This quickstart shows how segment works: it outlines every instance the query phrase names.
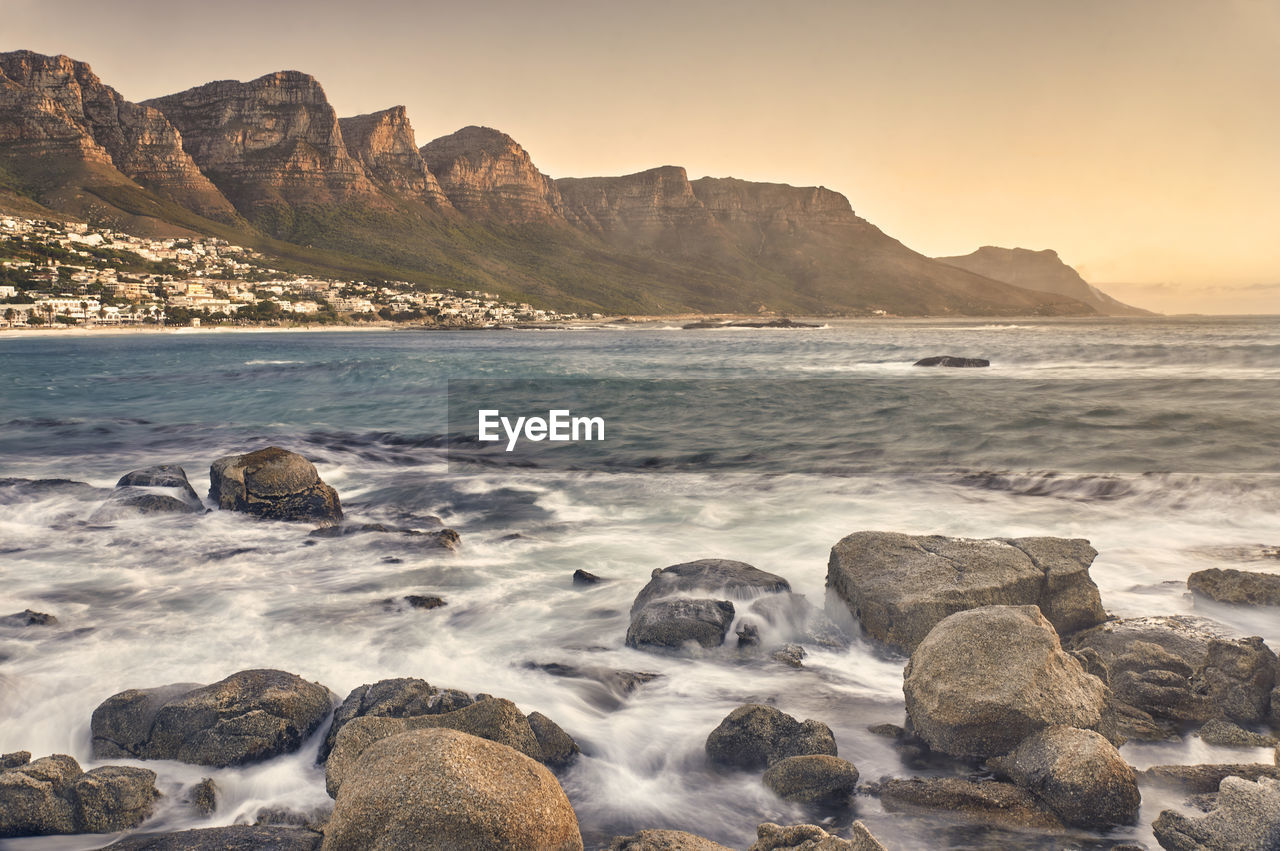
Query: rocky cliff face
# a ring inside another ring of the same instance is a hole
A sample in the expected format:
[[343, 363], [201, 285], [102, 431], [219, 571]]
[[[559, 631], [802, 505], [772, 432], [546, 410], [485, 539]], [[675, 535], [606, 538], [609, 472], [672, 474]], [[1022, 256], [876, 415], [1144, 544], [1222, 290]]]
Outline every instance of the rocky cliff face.
[[45, 165], [46, 170], [74, 168], [78, 162], [102, 180], [111, 181], [110, 168], [195, 212], [223, 220], [234, 216], [234, 207], [202, 173], [182, 146], [182, 139], [171, 123], [158, 110], [129, 102], [115, 90], [103, 84], [87, 65], [64, 56], [47, 56], [27, 51], [0, 54], [0, 148], [7, 156]]
[[940, 262], [1029, 290], [1066, 296], [1085, 303], [1103, 315], [1153, 315], [1148, 311], [1127, 305], [1107, 295], [1084, 280], [1075, 269], [1061, 261], [1056, 251], [1049, 249], [1038, 251], [1019, 248], [1008, 249], [991, 246], [985, 246], [968, 255], [937, 258]]
[[671, 228], [704, 227], [712, 225], [712, 217], [695, 195], [684, 168], [664, 166], [635, 174], [617, 177], [565, 178], [554, 181], [564, 201], [565, 216], [572, 223], [594, 233], [608, 234], [627, 232], [638, 237], [652, 237], [660, 231]]
[[691, 187], [694, 195], [719, 222], [748, 222], [758, 224], [851, 222], [857, 220], [847, 199], [841, 194], [822, 187], [794, 187], [790, 185], [752, 182], [731, 178], [714, 178], [706, 177], [692, 182]]
[[198, 165], [242, 212], [250, 214], [263, 205], [327, 205], [352, 202], [382, 208], [389, 206], [344, 143], [338, 120], [319, 83], [309, 75], [294, 71], [281, 71], [248, 82], [220, 81], [145, 102], [162, 112], [181, 132], [184, 147]]
[[426, 166], [416, 144], [413, 130], [403, 105], [378, 112], [340, 119], [339, 124], [343, 140], [351, 157], [362, 165], [367, 174], [393, 194], [425, 202], [435, 208], [451, 208], [451, 204], [434, 176]]
[[554, 182], [536, 168], [527, 152], [509, 136], [491, 128], [470, 126], [449, 135], [432, 141], [420, 149], [421, 156], [454, 207], [468, 216], [503, 223], [519, 223], [537, 221], [558, 221], [563, 219], [563, 202]]

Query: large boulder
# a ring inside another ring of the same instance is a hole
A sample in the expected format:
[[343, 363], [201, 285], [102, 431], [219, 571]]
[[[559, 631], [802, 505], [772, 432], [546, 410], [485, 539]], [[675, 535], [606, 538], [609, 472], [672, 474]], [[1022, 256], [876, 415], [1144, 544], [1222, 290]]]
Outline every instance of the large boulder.
[[1258, 636], [1234, 641], [1212, 640], [1209, 645], [1204, 666], [1197, 675], [1212, 704], [1228, 719], [1243, 724], [1257, 724], [1265, 722], [1269, 715], [1272, 690], [1276, 687], [1277, 657]]
[[876, 839], [861, 821], [854, 821], [847, 829], [849, 839], [830, 834], [817, 825], [798, 825], [784, 826], [773, 823], [764, 823], [757, 826], [757, 840], [747, 851], [886, 851], [885, 847]]
[[424, 680], [416, 678], [395, 678], [362, 685], [354, 689], [334, 712], [332, 720], [319, 750], [317, 762], [322, 763], [328, 758], [340, 731], [345, 724], [357, 717], [390, 717], [397, 718], [439, 713], [446, 710], [441, 708], [440, 691]]
[[1093, 626], [1105, 620], [1099, 593], [1088, 572], [1096, 553], [1086, 540], [1057, 538], [967, 539], [868, 531], [848, 535], [831, 549], [826, 585], [841, 599], [871, 637], [906, 651], [913, 651], [935, 625], [952, 613], [990, 605], [1036, 605], [1060, 633], [1065, 634]]
[[1193, 672], [1202, 667], [1207, 657], [1209, 642], [1227, 637], [1218, 625], [1204, 618], [1183, 615], [1138, 617], [1111, 620], [1089, 629], [1073, 634], [1066, 639], [1065, 646], [1073, 650], [1092, 649], [1108, 668], [1114, 668], [1117, 659], [1132, 651], [1135, 642], [1144, 642], [1157, 645], [1170, 655], [1179, 659]]
[[949, 818], [1015, 827], [1053, 828], [1062, 826], [1059, 818], [1028, 792], [1011, 783], [993, 780], [962, 777], [913, 777], [904, 779], [891, 779], [875, 785], [870, 791], [878, 796], [885, 810], [893, 812], [945, 814]]
[[1271, 606], [1280, 606], [1280, 575], [1276, 574], [1228, 569], [1211, 568], [1193, 573], [1187, 578], [1187, 586], [1192, 592], [1219, 602], [1238, 605]]
[[1162, 847], [1174, 851], [1273, 851], [1280, 848], [1280, 782], [1264, 778], [1253, 782], [1235, 776], [1223, 779], [1217, 799], [1217, 808], [1200, 818], [1190, 818], [1171, 810], [1162, 811], [1152, 824], [1153, 833]]
[[448, 713], [405, 717], [358, 717], [347, 722], [340, 730], [326, 764], [326, 786], [330, 795], [336, 797], [347, 777], [351, 773], [365, 751], [379, 741], [405, 732], [435, 728], [455, 730], [504, 745], [537, 761], [543, 761], [543, 749], [527, 719], [511, 701], [498, 698], [489, 698]]
[[165, 833], [132, 835], [108, 846], [111, 851], [315, 851], [320, 848], [323, 837], [321, 833], [306, 828], [243, 824], [223, 827], [185, 830]]
[[1091, 829], [1102, 829], [1135, 823], [1141, 801], [1136, 774], [1110, 742], [1096, 732], [1061, 726], [1053, 726], [1032, 734], [1007, 756], [989, 761], [989, 765], [1035, 795], [1068, 825]]
[[762, 779], [765, 785], [781, 798], [797, 803], [841, 806], [849, 804], [857, 786], [859, 772], [852, 763], [834, 756], [814, 754], [789, 757], [774, 762], [763, 774]]
[[733, 851], [726, 846], [695, 834], [677, 830], [643, 830], [631, 835], [614, 837], [608, 847], [607, 851]]
[[1055, 630], [1035, 606], [990, 606], [954, 613], [940, 622], [917, 647], [904, 671], [904, 692], [907, 711], [916, 733], [935, 750], [957, 757], [985, 758], [1008, 753], [1030, 734], [1054, 724], [1095, 730], [1103, 721], [1107, 690], [1102, 681], [1084, 671], [1079, 661], [1062, 650]]
[[94, 710], [91, 723], [93, 753], [96, 758], [172, 759], [193, 764], [220, 767], [252, 763], [297, 750], [328, 716], [334, 698], [326, 687], [283, 671], [258, 669], [238, 672], [212, 685], [177, 684], [153, 689], [133, 689], [111, 696]]
[[342, 520], [343, 514], [337, 492], [321, 480], [313, 464], [302, 456], [276, 447], [268, 447], [248, 454], [223, 457], [212, 463], [210, 470], [210, 497], [221, 509], [243, 512], [270, 519], [314, 522], [329, 526]]
[[720, 647], [736, 615], [733, 603], [723, 600], [701, 599], [670, 599], [651, 602], [634, 614], [625, 639], [626, 645], [635, 648], [657, 647], [677, 650], [692, 641], [705, 648]]
[[381, 849], [535, 849], [581, 851], [583, 844], [573, 807], [550, 771], [536, 761], [504, 745], [449, 729], [418, 729], [379, 740], [366, 749], [339, 790], [332, 817], [326, 827], [323, 848], [327, 851], [377, 851]]
[[155, 785], [156, 774], [146, 769], [120, 766], [103, 766], [86, 773], [71, 756], [54, 755], [0, 770], [0, 837], [86, 833], [111, 833], [135, 827], [151, 814], [154, 802], [160, 795]]
[[758, 569], [743, 562], [721, 559], [703, 559], [654, 570], [649, 583], [637, 594], [631, 609], [632, 617], [652, 601], [674, 597], [709, 597], [743, 601], [752, 599], [766, 593], [790, 592], [790, 585], [784, 578]]
[[837, 750], [833, 734], [827, 725], [811, 719], [801, 722], [775, 708], [758, 704], [745, 704], [732, 711], [708, 736], [704, 747], [709, 759], [716, 766], [750, 770], [764, 769], [788, 757], [806, 755], [823, 755], [836, 756]]

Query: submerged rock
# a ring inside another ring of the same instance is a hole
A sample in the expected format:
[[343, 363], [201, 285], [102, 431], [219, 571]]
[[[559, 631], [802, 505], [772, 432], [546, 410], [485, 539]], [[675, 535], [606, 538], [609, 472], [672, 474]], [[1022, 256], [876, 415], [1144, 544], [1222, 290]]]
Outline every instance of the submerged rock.
[[1280, 783], [1266, 778], [1254, 782], [1235, 777], [1228, 777], [1222, 781], [1215, 810], [1200, 818], [1190, 818], [1171, 810], [1162, 811], [1152, 824], [1153, 833], [1162, 847], [1174, 851], [1237, 851], [1257, 849], [1264, 851], [1280, 848]]
[[156, 514], [203, 514], [207, 509], [189, 482], [183, 468], [177, 465], [159, 465], [125, 474], [102, 505], [89, 518], [90, 523], [104, 523], [134, 516]]
[[1061, 821], [1033, 795], [1011, 783], [958, 777], [929, 778], [916, 777], [905, 779], [891, 779], [876, 785], [869, 790], [878, 797], [888, 812], [932, 812], [945, 814], [954, 818], [1020, 827], [1052, 828], [1061, 826]]
[[1061, 726], [1053, 726], [1032, 734], [1006, 757], [990, 760], [988, 764], [1042, 801], [1068, 825], [1091, 829], [1102, 829], [1135, 823], [1141, 801], [1136, 774], [1111, 743], [1096, 732]]
[[605, 581], [603, 578], [582, 569], [576, 569], [572, 576], [573, 585], [591, 585], [598, 584]]
[[826, 755], [800, 755], [777, 760], [763, 773], [762, 782], [781, 798], [795, 803], [840, 806], [848, 805], [856, 788], [860, 773], [852, 763], [834, 756]]
[[321, 847], [323, 835], [315, 830], [292, 827], [245, 825], [234, 825], [225, 827], [197, 829], [165, 833], [132, 835], [108, 846], [113, 851], [315, 851]]
[[732, 851], [732, 849], [704, 837], [678, 830], [643, 830], [631, 835], [613, 837], [606, 851]]
[[197, 493], [190, 483], [184, 469], [180, 466], [165, 464], [126, 473], [116, 484], [117, 488], [133, 487], [148, 488], [168, 488], [179, 492], [179, 498], [193, 507], [203, 510], [204, 506]]
[[952, 613], [989, 605], [1036, 605], [1061, 634], [1092, 627], [1105, 619], [1099, 593], [1088, 572], [1096, 553], [1086, 540], [1053, 538], [966, 539], [867, 531], [851, 534], [832, 547], [826, 585], [840, 598], [872, 638], [911, 652], [938, 622]]
[[1187, 580], [1187, 587], [1195, 593], [1219, 602], [1237, 605], [1280, 606], [1280, 574], [1213, 568], [1192, 573]]
[[454, 530], [449, 528], [427, 531], [390, 526], [380, 523], [359, 523], [322, 526], [309, 532], [309, 537], [327, 539], [344, 538], [362, 534], [375, 533], [395, 534], [409, 538], [419, 549], [445, 549], [455, 552], [460, 544], [460, 535]]
[[757, 828], [757, 840], [747, 851], [886, 851], [885, 847], [876, 839], [861, 821], [854, 821], [847, 829], [850, 837], [846, 839], [830, 834], [817, 825], [802, 825], [784, 826], [773, 823], [760, 824]]
[[541, 764], [507, 746], [452, 730], [419, 728], [372, 743], [352, 767], [350, 781], [342, 784], [325, 834], [324, 849], [414, 848], [418, 849], [496, 848], [559, 851], [581, 851], [583, 844], [574, 810], [552, 773]]
[[916, 361], [912, 366], [925, 367], [979, 368], [990, 366], [990, 361], [986, 359], [949, 356], [931, 356]]
[[210, 469], [210, 497], [221, 509], [243, 512], [268, 519], [315, 522], [324, 525], [332, 525], [342, 521], [343, 514], [337, 492], [321, 480], [314, 466], [300, 455], [275, 447], [268, 447], [248, 454], [223, 457], [214, 462]]
[[186, 799], [196, 811], [206, 816], [211, 815], [216, 812], [219, 789], [213, 778], [205, 778], [188, 790]]
[[1190, 794], [1204, 794], [1217, 792], [1223, 780], [1228, 777], [1238, 777], [1250, 780], [1263, 778], [1280, 779], [1280, 766], [1257, 763], [1237, 764], [1161, 765], [1150, 767], [1139, 773], [1143, 781], [1175, 788]]
[[837, 750], [833, 734], [828, 726], [814, 719], [801, 722], [775, 708], [758, 704], [745, 704], [732, 711], [707, 737], [705, 749], [711, 763], [721, 767], [751, 770], [766, 768], [788, 757], [806, 755], [823, 755], [836, 756]]
[[657, 600], [646, 605], [634, 614], [626, 636], [626, 645], [635, 648], [653, 647], [677, 649], [692, 641], [706, 648], [722, 646], [735, 614], [734, 606], [730, 601], [705, 599]]
[[417, 595], [407, 595], [403, 599], [412, 608], [416, 609], [429, 610], [445, 606], [447, 603], [441, 598], [437, 596]]
[[956, 613], [942, 620], [917, 647], [904, 671], [904, 693], [907, 711], [915, 731], [933, 749], [952, 756], [985, 758], [1008, 753], [1030, 734], [1055, 724], [1095, 730], [1102, 722], [1107, 689], [1098, 678], [1085, 673], [1079, 662], [1062, 650], [1053, 627], [1034, 606], [989, 606]]
[[298, 749], [306, 738], [320, 726], [332, 707], [332, 696], [328, 689], [281, 670], [257, 670], [240, 671], [212, 685], [178, 684], [150, 689], [132, 689], [113, 696], [94, 709], [91, 725], [94, 758], [173, 759], [193, 764], [221, 767], [257, 762]]
[[653, 601], [675, 597], [711, 597], [742, 601], [749, 600], [764, 594], [790, 591], [790, 585], [784, 578], [758, 569], [746, 563], [722, 559], [705, 559], [674, 565], [653, 571], [650, 582], [637, 594], [630, 611], [633, 617]]
[[56, 617], [52, 615], [35, 611], [27, 608], [22, 612], [0, 617], [0, 625], [13, 627], [46, 626], [56, 625], [58, 621]]
[[26, 836], [85, 833], [110, 833], [135, 827], [151, 814], [154, 802], [160, 795], [155, 786], [156, 773], [145, 769], [121, 766], [103, 766], [86, 773], [71, 756], [58, 754], [0, 770], [0, 838]]

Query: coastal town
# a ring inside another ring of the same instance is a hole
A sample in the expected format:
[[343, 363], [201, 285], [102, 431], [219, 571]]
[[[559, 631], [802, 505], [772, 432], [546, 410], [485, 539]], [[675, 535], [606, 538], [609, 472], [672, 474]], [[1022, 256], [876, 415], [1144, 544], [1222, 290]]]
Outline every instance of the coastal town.
[[402, 324], [446, 328], [496, 327], [600, 317], [559, 313], [501, 299], [494, 293], [452, 290], [430, 291], [410, 282], [340, 280], [292, 274], [272, 268], [262, 254], [215, 237], [150, 239], [81, 223], [0, 216], [0, 330], [51, 327], [282, 325]]

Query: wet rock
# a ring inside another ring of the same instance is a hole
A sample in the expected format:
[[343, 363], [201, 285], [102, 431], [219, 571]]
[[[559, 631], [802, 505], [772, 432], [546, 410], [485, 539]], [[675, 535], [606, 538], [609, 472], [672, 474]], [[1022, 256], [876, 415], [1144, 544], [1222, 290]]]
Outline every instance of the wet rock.
[[737, 646], [741, 648], [757, 647], [760, 643], [760, 636], [758, 627], [749, 622], [743, 622], [736, 633], [737, 637]]
[[1204, 721], [1215, 716], [1220, 711], [1207, 696], [1200, 693], [1192, 681], [1193, 669], [1183, 658], [1170, 652], [1158, 644], [1142, 640], [1134, 640], [1128, 644], [1123, 654], [1113, 658], [1111, 665], [1111, 687], [1117, 700], [1155, 717], [1182, 722]]
[[327, 717], [332, 705], [332, 694], [323, 686], [282, 671], [258, 669], [238, 672], [210, 686], [179, 684], [153, 689], [132, 689], [113, 696], [94, 709], [91, 725], [95, 758], [173, 759], [193, 764], [220, 767], [258, 762], [296, 749]]
[[101, 494], [106, 490], [82, 482], [65, 479], [30, 479], [3, 477], [0, 481], [0, 504], [9, 504], [15, 502], [42, 498], [52, 495], [61, 495], [86, 498]]
[[854, 821], [848, 828], [849, 838], [845, 839], [828, 833], [817, 825], [803, 825], [783, 826], [772, 823], [759, 824], [757, 828], [757, 840], [747, 851], [886, 851], [885, 847], [876, 839], [861, 821]]
[[541, 749], [540, 761], [554, 769], [563, 769], [573, 762], [581, 752], [580, 746], [559, 725], [543, 714], [536, 711], [528, 714], [527, 720]]
[[186, 799], [196, 811], [206, 816], [211, 815], [217, 811], [218, 786], [212, 778], [205, 778], [189, 789], [186, 795]]
[[905, 779], [891, 779], [870, 788], [871, 793], [877, 795], [887, 812], [928, 812], [943, 813], [955, 818], [1009, 826], [1049, 828], [1061, 827], [1060, 819], [1030, 793], [1011, 783], [997, 781], [955, 777], [931, 778], [916, 777]]
[[1090, 829], [1103, 829], [1136, 822], [1141, 799], [1135, 773], [1112, 744], [1096, 732], [1055, 725], [1028, 736], [1009, 756], [988, 761], [991, 767], [1034, 795], [1060, 817], [1065, 824]]
[[1280, 575], [1268, 573], [1213, 568], [1192, 573], [1187, 580], [1187, 586], [1193, 592], [1219, 602], [1237, 605], [1270, 606], [1280, 606]]
[[27, 765], [31, 760], [31, 753], [28, 751], [19, 751], [11, 753], [0, 754], [0, 771]]
[[424, 680], [416, 678], [395, 678], [362, 685], [353, 690], [335, 711], [318, 754], [317, 762], [322, 763], [328, 758], [341, 728], [356, 717], [405, 717], [430, 714], [440, 711], [432, 709], [432, 698], [440, 692]]
[[1280, 766], [1257, 763], [1236, 764], [1163, 765], [1151, 767], [1139, 773], [1139, 777], [1144, 783], [1148, 782], [1178, 789], [1190, 794], [1204, 794], [1217, 792], [1223, 779], [1234, 776], [1250, 780], [1262, 778], [1280, 779]]
[[342, 784], [325, 834], [324, 849], [410, 848], [419, 849], [491, 848], [580, 851], [583, 847], [576, 816], [565, 794], [548, 768], [511, 748], [451, 729], [418, 729], [373, 742], [352, 767], [350, 781]]
[[388, 533], [408, 537], [418, 548], [456, 550], [460, 543], [460, 535], [453, 529], [443, 529], [427, 531], [396, 527], [378, 523], [360, 523], [323, 526], [310, 532], [308, 537], [327, 539], [344, 538], [359, 534], [374, 533]]
[[1055, 630], [1034, 606], [989, 606], [953, 614], [941, 621], [917, 647], [903, 673], [906, 706], [914, 731], [935, 750], [952, 756], [984, 758], [1008, 753], [1032, 732], [1055, 724], [1095, 730], [1102, 722], [1107, 690], [1099, 679], [1085, 673], [1079, 662], [1062, 650]]
[[871, 637], [909, 652], [916, 647], [936, 624], [952, 613], [989, 605], [1036, 605], [1061, 634], [1092, 627], [1105, 619], [1097, 588], [1087, 572], [1097, 552], [1085, 540], [1050, 538], [990, 539], [983, 540], [911, 535], [887, 532], [857, 532], [842, 539], [831, 551], [826, 585], [841, 599]]
[[343, 514], [337, 492], [321, 480], [314, 466], [300, 455], [275, 447], [269, 447], [247, 454], [220, 458], [210, 466], [210, 498], [220, 509], [243, 512], [268, 519], [315, 522], [324, 525], [334, 525], [342, 520]]
[[883, 723], [867, 727], [868, 732], [878, 736], [897, 739], [902, 738], [905, 734], [905, 729], [898, 725], [887, 723]]
[[1232, 747], [1275, 747], [1280, 741], [1275, 736], [1267, 735], [1244, 729], [1236, 724], [1222, 719], [1214, 719], [1205, 724], [1195, 735], [1208, 744]]
[[607, 711], [617, 710], [636, 689], [661, 677], [658, 673], [620, 670], [601, 666], [581, 666], [558, 663], [541, 663], [528, 662], [525, 667], [542, 671], [552, 676], [575, 680], [574, 689], [587, 701], [598, 708]]
[[573, 585], [591, 585], [598, 584], [604, 580], [600, 577], [587, 571], [580, 569], [576, 569], [572, 576]]
[[507, 746], [535, 760], [542, 761], [543, 752], [528, 720], [512, 702], [503, 699], [491, 698], [445, 714], [398, 717], [360, 717], [350, 720], [340, 729], [326, 763], [326, 788], [331, 796], [337, 797], [347, 776], [351, 773], [365, 751], [378, 742], [405, 732], [437, 728], [455, 730]]
[[990, 367], [990, 361], [986, 359], [949, 356], [930, 356], [917, 361], [912, 366], [925, 367], [977, 368]]
[[1171, 810], [1163, 811], [1152, 824], [1153, 833], [1162, 847], [1174, 851], [1242, 851], [1246, 849], [1280, 849], [1280, 783], [1266, 778], [1253, 782], [1235, 777], [1228, 777], [1222, 782], [1217, 809], [1200, 818], [1189, 818]]
[[1257, 724], [1268, 720], [1271, 692], [1276, 687], [1277, 657], [1258, 636], [1235, 641], [1212, 640], [1209, 644], [1205, 665], [1197, 677], [1214, 706], [1229, 720], [1245, 724]]
[[178, 498], [203, 512], [204, 506], [197, 493], [190, 483], [184, 469], [177, 465], [158, 465], [125, 474], [116, 484], [117, 488], [135, 487], [144, 488], [163, 488], [179, 491]]
[[34, 611], [35, 610], [27, 609], [22, 612], [17, 613], [0, 618], [0, 625], [12, 627], [43, 626], [49, 626], [58, 624], [57, 618], [53, 615]]
[[801, 645], [788, 643], [771, 655], [772, 659], [793, 668], [802, 668], [806, 652]]
[[408, 595], [403, 598], [412, 608], [417, 609], [428, 610], [438, 608], [447, 605], [443, 599], [437, 596]]
[[804, 755], [784, 758], [775, 762], [764, 772], [762, 779], [765, 785], [781, 798], [795, 803], [840, 806], [848, 805], [856, 789], [859, 773], [852, 763], [834, 756], [824, 755]]
[[614, 837], [606, 851], [733, 851], [729, 848], [704, 837], [678, 830], [643, 830], [632, 835]]
[[714, 594], [717, 598], [742, 601], [749, 600], [764, 594], [790, 591], [789, 583], [782, 577], [763, 571], [743, 562], [720, 559], [705, 559], [654, 570], [650, 581], [639, 593], [632, 604], [631, 613], [633, 617], [652, 602], [673, 597], [708, 597]]
[[107, 847], [113, 851], [317, 851], [321, 846], [323, 835], [313, 830], [288, 827], [246, 825], [188, 830], [165, 833], [131, 835]]
[[764, 769], [787, 757], [806, 755], [837, 755], [833, 733], [827, 725], [813, 719], [801, 722], [773, 707], [756, 704], [745, 704], [732, 711], [708, 736], [705, 747], [709, 760], [716, 766], [749, 770]]
[[120, 766], [103, 766], [86, 773], [71, 756], [54, 755], [0, 770], [0, 837], [85, 833], [110, 833], [135, 827], [151, 814], [154, 802], [159, 796], [155, 784], [156, 774], [146, 769]]
[[203, 505], [194, 505], [182, 499], [156, 489], [136, 487], [124, 487], [115, 489], [101, 506], [90, 515], [89, 522], [95, 524], [108, 523], [135, 516], [165, 514], [203, 514], [206, 510]]
[[649, 603], [634, 614], [626, 636], [626, 645], [638, 649], [648, 647], [677, 649], [692, 641], [706, 648], [722, 646], [735, 614], [733, 603], [723, 600], [701, 599], [669, 599]]

